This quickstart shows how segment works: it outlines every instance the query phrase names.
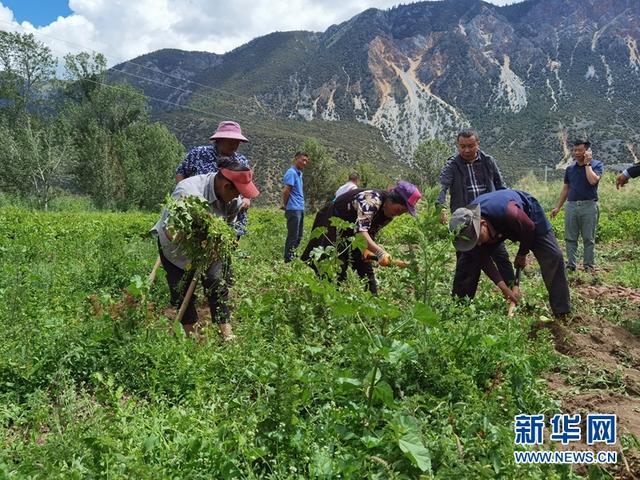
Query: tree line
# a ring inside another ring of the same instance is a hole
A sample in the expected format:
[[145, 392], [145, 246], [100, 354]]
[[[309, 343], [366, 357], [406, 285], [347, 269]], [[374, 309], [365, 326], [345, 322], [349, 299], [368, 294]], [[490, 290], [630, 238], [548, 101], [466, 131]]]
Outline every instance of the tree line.
[[101, 53], [66, 54], [60, 66], [49, 48], [29, 34], [0, 32], [0, 164], [0, 188], [3, 192], [23, 197], [46, 209], [59, 192], [68, 191], [89, 196], [97, 207], [112, 209], [155, 209], [173, 185], [173, 172], [184, 151], [183, 146], [164, 125], [150, 121], [148, 101], [141, 92], [126, 84], [106, 84], [107, 60]]

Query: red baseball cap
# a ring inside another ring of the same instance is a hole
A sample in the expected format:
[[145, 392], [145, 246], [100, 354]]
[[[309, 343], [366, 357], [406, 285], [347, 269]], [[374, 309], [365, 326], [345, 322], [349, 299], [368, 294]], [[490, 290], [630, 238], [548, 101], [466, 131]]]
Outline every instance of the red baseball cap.
[[241, 195], [245, 198], [250, 199], [256, 198], [260, 193], [252, 181], [253, 174], [252, 170], [235, 171], [229, 169], [223, 168], [219, 171], [225, 178], [232, 182]]

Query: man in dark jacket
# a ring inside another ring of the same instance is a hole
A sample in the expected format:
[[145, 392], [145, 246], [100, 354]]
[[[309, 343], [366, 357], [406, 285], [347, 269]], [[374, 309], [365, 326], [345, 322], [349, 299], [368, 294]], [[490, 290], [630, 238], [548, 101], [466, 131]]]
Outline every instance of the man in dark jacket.
[[628, 182], [630, 178], [635, 178], [640, 176], [640, 163], [632, 166], [626, 169], [617, 176], [616, 181], [616, 188], [618, 189], [624, 186]]
[[[506, 188], [495, 159], [480, 150], [479, 136], [475, 130], [464, 130], [458, 133], [457, 142], [458, 153], [447, 160], [440, 174], [441, 189], [437, 202], [442, 207], [441, 218], [441, 223], [446, 225], [447, 219], [445, 204], [447, 191], [450, 195], [450, 211], [452, 212], [471, 203], [475, 198], [482, 194]], [[505, 246], [501, 243], [492, 252], [492, 257], [502, 277], [508, 285], [512, 285], [515, 278], [514, 271]], [[460, 253], [457, 252], [456, 266], [453, 283], [453, 295], [459, 295], [463, 283], [470, 273], [464, 269], [460, 262]]]
[[457, 209], [453, 214], [449, 225], [451, 231], [456, 234], [455, 246], [457, 251], [461, 252], [459, 263], [468, 274], [460, 286], [458, 296], [474, 297], [482, 270], [497, 286], [508, 300], [517, 304], [518, 299], [498, 270], [492, 258], [492, 252], [508, 239], [520, 243], [519, 248], [513, 264], [520, 269], [525, 267], [527, 254], [532, 251], [540, 266], [541, 274], [548, 292], [552, 313], [559, 318], [571, 312], [570, 297], [563, 256], [550, 224], [537, 200], [526, 192], [507, 189], [481, 195], [468, 206]]

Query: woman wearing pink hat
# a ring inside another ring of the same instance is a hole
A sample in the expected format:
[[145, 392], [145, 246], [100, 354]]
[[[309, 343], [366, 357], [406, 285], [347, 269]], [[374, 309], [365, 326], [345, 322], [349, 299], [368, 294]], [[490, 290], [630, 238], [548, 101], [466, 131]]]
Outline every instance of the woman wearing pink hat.
[[[249, 161], [245, 156], [236, 152], [240, 144], [249, 141], [242, 133], [240, 125], [233, 121], [221, 121], [210, 139], [214, 144], [192, 147], [176, 169], [176, 183], [195, 175], [218, 172], [218, 163], [223, 159], [229, 159], [251, 169]], [[243, 209], [239, 214], [234, 225], [237, 235], [241, 236], [247, 233], [247, 210], [250, 205], [250, 199], [243, 199]]]

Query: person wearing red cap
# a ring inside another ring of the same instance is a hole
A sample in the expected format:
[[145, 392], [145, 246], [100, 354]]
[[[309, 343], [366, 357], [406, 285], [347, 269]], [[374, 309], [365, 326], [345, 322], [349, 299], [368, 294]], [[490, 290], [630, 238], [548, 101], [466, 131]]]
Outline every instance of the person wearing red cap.
[[[318, 247], [322, 248], [336, 245], [338, 241], [352, 238], [356, 235], [361, 235], [366, 242], [366, 249], [375, 254], [380, 266], [388, 266], [392, 264], [391, 256], [375, 241], [376, 234], [396, 217], [405, 213], [416, 216], [416, 205], [421, 198], [421, 193], [415, 185], [401, 180], [389, 191], [374, 189], [353, 189], [330, 202], [317, 213], [312, 229], [325, 228], [325, 233], [310, 240], [301, 258], [317, 272], [316, 255], [312, 253]], [[364, 258], [363, 252], [357, 249], [346, 249], [340, 256], [342, 267], [337, 280], [342, 281], [346, 276], [347, 267], [351, 265], [360, 277], [367, 279], [367, 288], [372, 294], [377, 294], [377, 283], [371, 262]], [[338, 231], [331, 223], [331, 217], [336, 217], [356, 225], [353, 229]]]
[[[240, 144], [249, 141], [242, 133], [240, 125], [233, 121], [221, 121], [210, 139], [214, 144], [198, 146], [191, 148], [176, 169], [175, 173], [176, 183], [196, 175], [218, 172], [218, 162], [231, 160], [249, 168], [251, 167], [249, 160], [243, 155], [236, 152]], [[243, 201], [243, 206], [234, 225], [237, 235], [241, 236], [247, 233], [247, 225], [248, 219], [247, 210], [250, 206], [250, 200], [246, 198]]]
[[[172, 194], [172, 198], [176, 199], [187, 196], [197, 196], [207, 200], [211, 214], [224, 218], [229, 225], [233, 225], [242, 207], [243, 198], [252, 199], [258, 196], [259, 192], [253, 182], [253, 174], [249, 168], [238, 163], [227, 162], [217, 165], [221, 168], [216, 172], [187, 178], [179, 183]], [[171, 296], [171, 302], [177, 309], [181, 304], [186, 290], [195, 272], [187, 272], [186, 267], [189, 261], [182, 250], [173, 243], [173, 239], [166, 229], [168, 214], [166, 208], [151, 231], [158, 237], [159, 254], [163, 267], [167, 273], [167, 280]], [[224, 341], [232, 339], [233, 335], [229, 321], [230, 313], [228, 305], [228, 285], [231, 279], [229, 259], [222, 259], [213, 263], [202, 279], [205, 290], [208, 294], [208, 300], [212, 321], [217, 321]], [[182, 320], [184, 330], [187, 335], [193, 335], [198, 318], [195, 306], [195, 297], [192, 297]]]

